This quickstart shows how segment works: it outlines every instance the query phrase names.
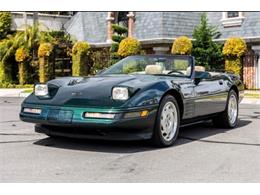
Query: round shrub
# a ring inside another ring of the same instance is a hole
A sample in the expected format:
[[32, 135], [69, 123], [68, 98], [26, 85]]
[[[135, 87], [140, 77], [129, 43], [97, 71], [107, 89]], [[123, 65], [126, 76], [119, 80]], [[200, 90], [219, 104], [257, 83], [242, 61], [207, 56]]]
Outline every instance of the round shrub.
[[189, 55], [191, 53], [192, 49], [192, 43], [190, 39], [189, 38], [185, 36], [180, 36], [182, 37], [179, 37], [174, 41], [171, 52], [174, 54], [183, 55]]
[[125, 39], [120, 42], [118, 52], [117, 52], [119, 56], [125, 57], [127, 56], [139, 54], [141, 50], [140, 42], [136, 39], [132, 38], [127, 38]]
[[239, 57], [243, 56], [245, 53], [247, 49], [247, 47], [245, 41], [243, 39], [236, 37], [232, 37], [228, 39], [227, 40], [224, 45], [223, 50], [223, 54], [228, 57], [230, 56]]
[[117, 35], [112, 35], [112, 40], [115, 42], [119, 43], [124, 39], [127, 37], [120, 35], [115, 34]]
[[15, 56], [15, 60], [18, 62], [22, 62], [26, 60], [29, 56], [29, 54], [28, 50], [22, 47], [20, 49], [19, 47], [16, 51]]
[[50, 56], [53, 49], [53, 47], [51, 43], [41, 43], [38, 49], [38, 55], [39, 59], [41, 57], [46, 57]]
[[117, 24], [112, 24], [112, 27], [113, 31], [114, 31], [118, 34], [124, 34], [128, 32], [128, 28], [127, 28], [123, 26], [121, 26]]

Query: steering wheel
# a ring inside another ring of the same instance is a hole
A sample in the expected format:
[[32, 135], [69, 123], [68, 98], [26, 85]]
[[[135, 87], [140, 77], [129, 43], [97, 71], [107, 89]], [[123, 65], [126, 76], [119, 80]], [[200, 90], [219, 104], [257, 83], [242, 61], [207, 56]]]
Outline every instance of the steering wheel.
[[184, 73], [180, 71], [176, 70], [172, 70], [166, 74], [178, 73], [182, 75], [184, 75]]

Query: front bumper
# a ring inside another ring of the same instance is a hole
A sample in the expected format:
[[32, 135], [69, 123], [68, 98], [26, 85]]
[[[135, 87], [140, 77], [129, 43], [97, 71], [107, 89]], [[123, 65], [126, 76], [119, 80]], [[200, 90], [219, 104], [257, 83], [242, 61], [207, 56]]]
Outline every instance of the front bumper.
[[[120, 140], [130, 140], [147, 139], [151, 138], [156, 116], [158, 105], [149, 106], [132, 108], [124, 109], [112, 109], [89, 108], [67, 107], [46, 106], [27, 104], [23, 104], [22, 109], [20, 114], [20, 118], [22, 121], [34, 123], [36, 124], [35, 128], [36, 132], [44, 133], [50, 135], [64, 136], [68, 137], [85, 138], [103, 139]], [[96, 118], [85, 118], [84, 115], [85, 112], [106, 113], [112, 113], [116, 116], [112, 119]], [[125, 118], [125, 114], [128, 113], [143, 111], [144, 110], [150, 111], [146, 117], [137, 117]], [[22, 112], [24, 108], [28, 108], [41, 109], [41, 114], [34, 114]]]

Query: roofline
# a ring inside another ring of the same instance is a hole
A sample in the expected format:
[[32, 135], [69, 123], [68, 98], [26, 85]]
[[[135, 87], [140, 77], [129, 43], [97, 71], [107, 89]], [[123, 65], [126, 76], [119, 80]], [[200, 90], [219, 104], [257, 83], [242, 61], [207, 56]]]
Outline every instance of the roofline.
[[[240, 38], [244, 39], [247, 43], [260, 42], [260, 36], [250, 36], [248, 37], [242, 37]], [[218, 42], [224, 42], [229, 38], [231, 37], [229, 37], [227, 38], [213, 39], [213, 41]], [[238, 35], [237, 37], [239, 37]]]
[[[38, 16], [49, 17], [66, 18], [69, 19], [73, 16], [68, 15], [64, 15], [52, 14], [42, 13], [38, 13]], [[11, 14], [18, 15], [23, 15], [24, 13], [25, 12], [15, 11], [11, 11]], [[33, 16], [33, 12], [26, 12], [27, 16], [29, 16], [27, 15]]]
[[[176, 41], [176, 38], [164, 37], [162, 38], [153, 38], [143, 39], [139, 39], [140, 43], [144, 45], [155, 44], [172, 44], [175, 39]], [[102, 43], [90, 43], [90, 46], [94, 48], [109, 47], [111, 46], [111, 42], [104, 42]], [[247, 43], [260, 42], [260, 36], [252, 36], [250, 37], [240, 37], [243, 38]], [[219, 39], [213, 39], [214, 42], [224, 42], [229, 38], [221, 38]], [[190, 40], [194, 41], [195, 39], [190, 38]]]
[[[145, 45], [154, 44], [172, 44], [175, 39], [176, 41], [176, 38], [164, 37], [162, 38], [154, 38], [142, 39], [138, 39], [140, 43]], [[89, 43], [91, 47], [92, 46], [94, 48], [106, 47], [110, 47], [111, 46], [111, 42], [102, 42], [104, 43], [100, 42], [102, 43]], [[190, 39], [193, 40], [195, 39]]]

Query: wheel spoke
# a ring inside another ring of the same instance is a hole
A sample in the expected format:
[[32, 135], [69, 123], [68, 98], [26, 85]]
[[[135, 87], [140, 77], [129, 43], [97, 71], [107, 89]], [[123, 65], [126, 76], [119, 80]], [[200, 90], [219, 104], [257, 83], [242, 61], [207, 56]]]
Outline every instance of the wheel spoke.
[[233, 95], [235, 94], [232, 94], [229, 99], [228, 106], [228, 117], [231, 124], [232, 124], [236, 121], [238, 112], [237, 100], [235, 96]]
[[176, 132], [177, 126], [177, 110], [173, 102], [167, 102], [162, 110], [161, 117], [161, 133], [164, 139], [167, 141], [171, 140], [174, 136]]

